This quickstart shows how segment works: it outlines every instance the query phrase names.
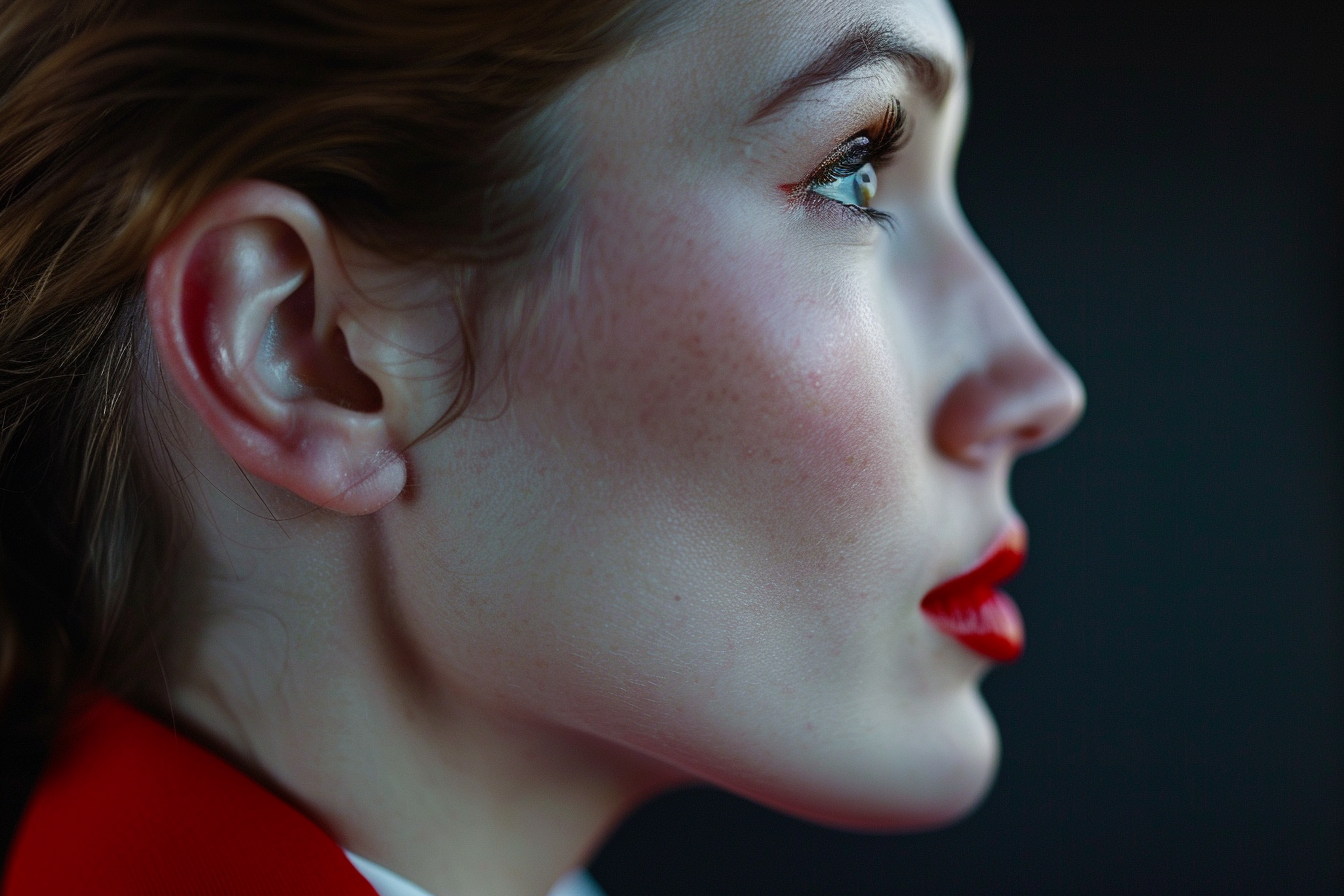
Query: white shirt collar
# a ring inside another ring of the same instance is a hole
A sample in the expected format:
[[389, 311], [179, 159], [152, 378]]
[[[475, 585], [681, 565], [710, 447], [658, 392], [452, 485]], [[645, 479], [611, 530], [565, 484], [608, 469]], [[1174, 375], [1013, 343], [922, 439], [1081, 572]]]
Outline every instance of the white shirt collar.
[[[355, 868], [361, 873], [380, 896], [433, 896], [428, 891], [378, 864], [345, 850], [345, 854]], [[565, 876], [552, 888], [548, 896], [605, 896], [593, 879], [582, 869], [576, 869]]]

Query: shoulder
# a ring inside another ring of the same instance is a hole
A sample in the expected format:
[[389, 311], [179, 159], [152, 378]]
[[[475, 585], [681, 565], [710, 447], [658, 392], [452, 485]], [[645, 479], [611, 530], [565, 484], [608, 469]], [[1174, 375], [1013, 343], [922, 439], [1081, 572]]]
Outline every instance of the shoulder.
[[240, 894], [322, 894], [326, 896], [375, 896], [372, 888], [346, 858], [339, 846], [312, 821], [221, 759], [113, 697], [102, 696], [72, 719], [58, 740], [49, 764], [26, 810], [10, 854], [3, 890], [5, 896], [80, 894]]

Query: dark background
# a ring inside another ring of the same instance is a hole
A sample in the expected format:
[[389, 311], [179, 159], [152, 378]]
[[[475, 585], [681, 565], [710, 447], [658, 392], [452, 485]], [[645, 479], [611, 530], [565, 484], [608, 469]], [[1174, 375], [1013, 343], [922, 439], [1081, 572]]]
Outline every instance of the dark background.
[[598, 857], [592, 871], [612, 896], [641, 894], [1052, 893], [1330, 893], [1343, 891], [1341, 814], [1341, 553], [1341, 303], [1339, 269], [1341, 26], [1328, 4], [1295, 0], [1261, 5], [1020, 0], [963, 0], [954, 4], [974, 47], [972, 112], [959, 180], [968, 216], [1017, 286], [1044, 331], [1077, 368], [1089, 388], [1089, 413], [1068, 442], [1018, 465], [1013, 493], [1033, 532], [1033, 559], [1012, 588], [1028, 619], [1030, 647], [1020, 664], [992, 674], [983, 687], [1004, 735], [998, 784], [978, 814], [945, 832], [887, 837], [844, 834], [805, 825], [708, 789], [669, 795], [635, 814]]

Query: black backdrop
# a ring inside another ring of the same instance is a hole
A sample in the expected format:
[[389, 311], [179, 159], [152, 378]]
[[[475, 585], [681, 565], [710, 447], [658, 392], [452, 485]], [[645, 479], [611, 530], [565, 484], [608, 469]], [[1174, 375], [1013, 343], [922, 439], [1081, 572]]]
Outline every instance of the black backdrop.
[[1089, 413], [1068, 442], [1018, 465], [1013, 492], [1033, 531], [1033, 558], [1012, 588], [1029, 620], [1030, 646], [1020, 664], [991, 675], [984, 688], [1004, 735], [999, 782], [977, 815], [943, 832], [887, 837], [840, 834], [793, 821], [715, 791], [687, 791], [659, 799], [634, 815], [594, 861], [594, 874], [612, 896], [641, 894], [964, 893], [1325, 893], [1341, 891], [1341, 615], [1342, 577], [1341, 312], [1339, 269], [1341, 27], [1331, 4], [1290, 0], [1247, 7], [1225, 3], [962, 0], [954, 5], [974, 46], [972, 115], [959, 176], [966, 211], [1054, 342], [1089, 386]]

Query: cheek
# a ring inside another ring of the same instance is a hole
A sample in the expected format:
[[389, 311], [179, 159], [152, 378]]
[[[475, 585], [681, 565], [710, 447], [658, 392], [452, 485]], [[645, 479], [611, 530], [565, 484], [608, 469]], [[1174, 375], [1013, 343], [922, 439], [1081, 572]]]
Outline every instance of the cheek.
[[551, 456], [565, 472], [552, 490], [567, 539], [566, 555], [538, 589], [550, 597], [524, 614], [529, 620], [574, 605], [576, 613], [559, 621], [567, 648], [587, 659], [583, 675], [571, 681], [555, 673], [538, 683], [569, 720], [697, 766], [707, 745], [730, 739], [723, 761], [743, 750], [739, 735], [827, 718], [828, 706], [855, 705], [893, 679], [892, 647], [913, 640], [903, 628], [916, 612], [911, 557], [928, 517], [923, 459], [928, 441], [912, 396], [910, 373], [890, 343], [871, 265], [853, 245], [804, 254], [783, 243], [784, 227], [694, 228], [690, 215], [664, 216], [651, 233], [617, 227], [585, 240], [588, 276], [573, 306], [557, 305], [542, 326], [548, 351], [524, 353], [511, 414], [538, 456]]
[[[920, 435], [910, 398], [909, 377], [890, 348], [875, 301], [870, 267], [854, 262], [859, 253], [852, 245], [806, 256], [755, 234], [781, 232], [783, 228], [719, 227], [693, 209], [665, 213], [643, 242], [622, 227], [594, 233], [585, 262], [592, 272], [566, 321], [572, 336], [545, 372], [557, 419], [610, 468], [641, 479], [640, 495], [664, 489], [668, 500], [702, 507], [733, 508], [740, 522], [775, 531], [777, 537], [816, 530], [824, 521], [851, 528], [856, 518], [870, 519], [906, 492]], [[810, 524], [799, 530], [797, 514], [806, 514]]]

